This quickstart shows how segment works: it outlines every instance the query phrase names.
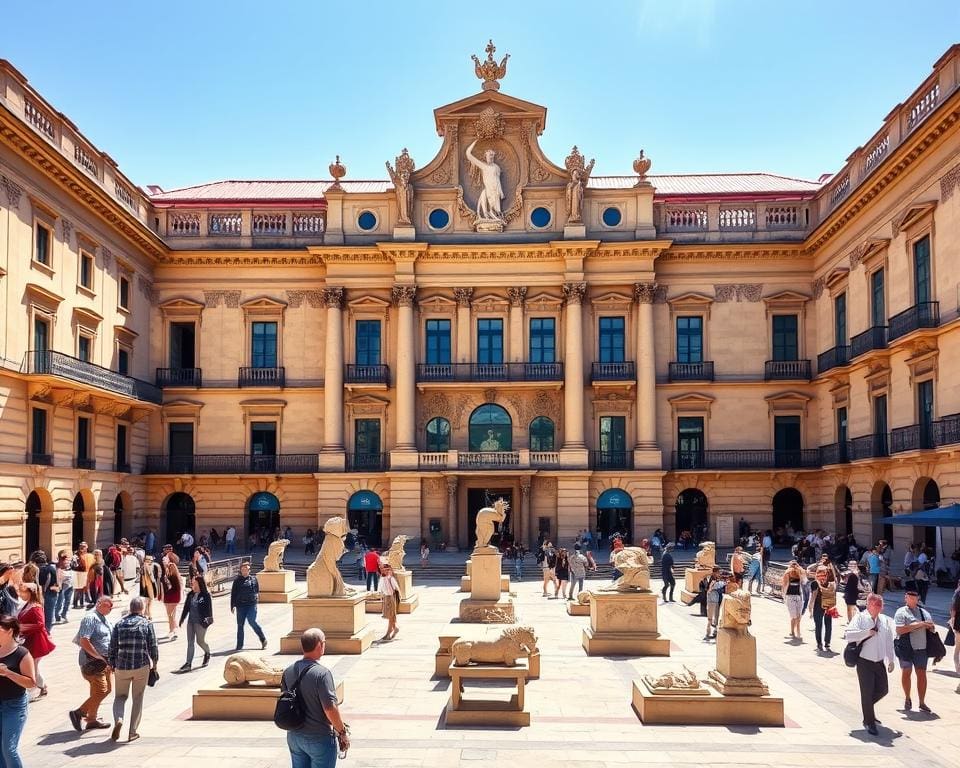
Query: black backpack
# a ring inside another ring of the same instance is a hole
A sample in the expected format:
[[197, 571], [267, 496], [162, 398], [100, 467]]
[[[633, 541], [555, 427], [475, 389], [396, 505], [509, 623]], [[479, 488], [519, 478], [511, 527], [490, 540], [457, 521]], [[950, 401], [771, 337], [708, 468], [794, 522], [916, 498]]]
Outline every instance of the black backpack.
[[304, 677], [314, 665], [310, 664], [304, 667], [297, 679], [296, 683], [288, 690], [281, 684], [281, 692], [275, 707], [274, 720], [275, 725], [281, 729], [289, 731], [301, 728], [306, 720], [306, 712], [299, 694], [300, 686]]

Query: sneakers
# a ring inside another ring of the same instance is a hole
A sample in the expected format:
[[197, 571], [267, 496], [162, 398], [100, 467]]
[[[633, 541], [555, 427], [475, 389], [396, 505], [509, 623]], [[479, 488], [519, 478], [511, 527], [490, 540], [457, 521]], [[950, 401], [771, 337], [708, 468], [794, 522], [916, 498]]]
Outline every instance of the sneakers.
[[910, 698], [906, 698], [904, 702], [904, 710], [908, 711], [912, 710], [912, 702]]
[[114, 724], [113, 729], [111, 733], [111, 740], [118, 742], [123, 723], [123, 719], [117, 719]]
[[263, 638], [261, 642], [261, 650], [265, 650], [267, 647], [268, 643], [267, 639]]
[[82, 729], [81, 724], [81, 718], [82, 716], [79, 710], [72, 710], [68, 712], [68, 716], [73, 727], [77, 732], [81, 732]]
[[867, 726], [867, 730], [870, 735], [874, 735], [874, 736], [878, 735], [878, 730], [875, 724], [871, 724]]

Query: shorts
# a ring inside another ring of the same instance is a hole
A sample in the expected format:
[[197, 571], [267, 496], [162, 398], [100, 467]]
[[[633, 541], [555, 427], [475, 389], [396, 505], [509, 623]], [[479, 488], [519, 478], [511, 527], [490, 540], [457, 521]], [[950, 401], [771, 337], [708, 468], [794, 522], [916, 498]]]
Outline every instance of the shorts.
[[928, 661], [928, 653], [926, 649], [912, 649], [912, 659], [906, 661], [898, 658], [899, 665], [901, 669], [909, 669], [914, 668], [920, 670], [926, 670]]
[[711, 602], [708, 601], [707, 606], [707, 616], [709, 624], [715, 624], [716, 622], [719, 610], [719, 603]]
[[552, 568], [543, 567], [543, 575], [544, 579], [555, 579], [555, 570]]
[[789, 616], [792, 620], [799, 619], [802, 614], [802, 610], [803, 600], [801, 595], [793, 595], [789, 594], [784, 596], [784, 602], [787, 608]]

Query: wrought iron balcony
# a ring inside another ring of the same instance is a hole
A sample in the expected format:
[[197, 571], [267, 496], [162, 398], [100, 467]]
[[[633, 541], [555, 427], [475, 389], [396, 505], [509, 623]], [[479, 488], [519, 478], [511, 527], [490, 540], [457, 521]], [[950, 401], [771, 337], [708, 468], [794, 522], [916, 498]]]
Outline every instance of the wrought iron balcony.
[[851, 450], [850, 441], [842, 441], [836, 443], [825, 445], [820, 447], [820, 458], [822, 465], [849, 463]]
[[52, 375], [95, 387], [124, 396], [160, 405], [162, 401], [162, 391], [152, 384], [116, 372], [62, 353], [49, 350], [33, 350], [27, 352], [23, 367], [24, 373]]
[[389, 367], [383, 364], [367, 365], [347, 364], [345, 372], [345, 383], [350, 384], [370, 384], [389, 385]]
[[384, 453], [347, 453], [345, 456], [345, 463], [346, 471], [384, 471], [388, 469], [388, 454]]
[[114, 471], [121, 473], [128, 473], [132, 472], [130, 463], [116, 463], [114, 466]]
[[25, 463], [38, 465], [53, 466], [53, 454], [46, 454], [27, 452], [25, 459]]
[[506, 451], [481, 451], [477, 452], [458, 452], [458, 469], [490, 469], [513, 468], [520, 467], [520, 452]]
[[885, 457], [889, 455], [888, 444], [888, 437], [887, 433], [875, 433], [858, 437], [850, 440], [849, 457], [850, 461], [855, 461], [863, 459]]
[[668, 376], [670, 382], [683, 381], [714, 381], [714, 361], [703, 361], [694, 363], [674, 362], [670, 362]]
[[914, 450], [934, 448], [933, 436], [934, 430], [932, 424], [916, 424], [892, 429], [890, 435], [890, 454]]
[[156, 385], [160, 387], [200, 387], [202, 384], [202, 369], [198, 368], [156, 368]]
[[824, 373], [830, 369], [847, 365], [850, 358], [850, 347], [847, 345], [839, 345], [818, 355], [817, 364], [818, 373]]
[[417, 364], [417, 381], [422, 382], [473, 382], [506, 381], [516, 382], [529, 381], [537, 382], [546, 381], [562, 381], [564, 376], [563, 363], [526, 363], [501, 363], [497, 364], [477, 363]]
[[96, 470], [96, 463], [95, 459], [89, 458], [75, 458], [74, 463], [75, 468], [89, 470]]
[[591, 451], [591, 468], [597, 470], [616, 470], [633, 469], [634, 463], [634, 456], [632, 451]]
[[919, 303], [889, 319], [889, 328], [888, 339], [892, 341], [913, 331], [923, 328], [937, 328], [940, 324], [939, 302], [929, 302]]
[[188, 456], [176, 456], [154, 455], [147, 456], [144, 474], [290, 474], [315, 473], [319, 471], [319, 460], [317, 454], [287, 454], [265, 455], [227, 454], [197, 454]]
[[820, 468], [820, 449], [813, 449], [779, 450], [762, 449], [756, 450], [717, 450], [695, 451], [674, 451], [672, 458], [672, 469], [763, 469], [786, 468]]
[[764, 376], [765, 380], [809, 380], [811, 377], [811, 360], [772, 360], [765, 362], [765, 367]]
[[635, 363], [632, 361], [624, 361], [622, 362], [593, 362], [591, 372], [591, 382], [604, 381], [636, 381], [636, 376]]
[[960, 414], [953, 414], [942, 418], [934, 422], [934, 441], [937, 446], [950, 445], [960, 443]]
[[281, 388], [285, 386], [285, 367], [240, 367], [238, 377], [238, 387], [268, 387]]
[[850, 355], [851, 359], [873, 350], [885, 349], [887, 345], [887, 336], [888, 326], [874, 326], [855, 336], [851, 339], [850, 350]]

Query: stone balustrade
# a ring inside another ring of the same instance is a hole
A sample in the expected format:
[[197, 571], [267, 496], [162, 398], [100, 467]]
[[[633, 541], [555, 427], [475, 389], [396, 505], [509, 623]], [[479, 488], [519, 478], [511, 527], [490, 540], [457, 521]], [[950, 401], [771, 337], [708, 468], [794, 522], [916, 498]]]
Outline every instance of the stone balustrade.
[[184, 209], [170, 208], [160, 210], [160, 233], [172, 248], [186, 248], [221, 247], [228, 244], [232, 247], [272, 246], [281, 247], [300, 247], [306, 244], [322, 244], [326, 227], [325, 211], [321, 209], [311, 210], [290, 210], [256, 211], [250, 208], [239, 207], [231, 210]]
[[678, 242], [708, 242], [741, 241], [745, 236], [754, 241], [802, 240], [808, 230], [810, 219], [808, 201], [776, 202], [738, 203], [734, 205], [721, 205], [718, 201], [698, 205], [663, 203], [656, 206], [661, 210], [658, 220], [658, 231]]

